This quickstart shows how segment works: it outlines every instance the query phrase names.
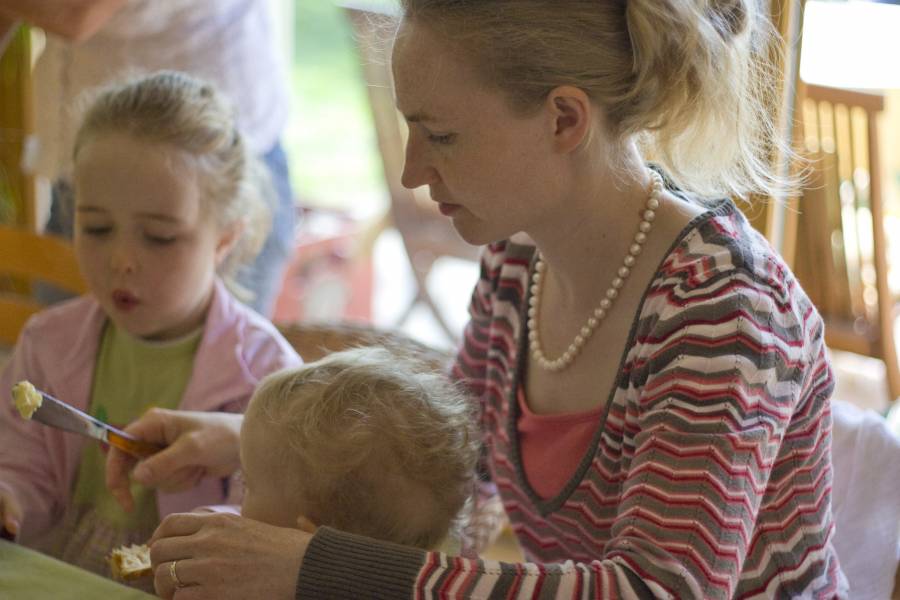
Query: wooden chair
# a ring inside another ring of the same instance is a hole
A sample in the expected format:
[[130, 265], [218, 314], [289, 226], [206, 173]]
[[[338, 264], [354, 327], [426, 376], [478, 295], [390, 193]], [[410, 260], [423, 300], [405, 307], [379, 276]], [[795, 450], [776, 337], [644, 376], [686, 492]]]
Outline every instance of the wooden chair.
[[395, 107], [389, 63], [389, 44], [382, 33], [393, 18], [390, 14], [353, 6], [345, 6], [346, 15], [352, 26], [368, 92], [369, 100], [390, 198], [390, 215], [393, 224], [401, 236], [416, 283], [416, 295], [399, 320], [398, 325], [403, 324], [417, 304], [425, 305], [451, 341], [458, 342], [460, 334], [449, 326], [428, 290], [427, 279], [436, 261], [444, 255], [474, 261], [478, 258], [479, 249], [468, 244], [459, 237], [448, 219], [440, 214], [424, 188], [409, 190], [400, 183], [405, 157], [406, 131], [405, 122]]
[[811, 180], [799, 203], [800, 217], [797, 221], [797, 249], [793, 267], [799, 280], [826, 321], [826, 342], [831, 348], [848, 351], [879, 359], [885, 363], [887, 388], [892, 401], [900, 395], [900, 379], [894, 335], [895, 305], [888, 283], [888, 253], [884, 227], [884, 213], [879, 156], [878, 117], [885, 107], [882, 95], [810, 85], [801, 86], [803, 137], [802, 148], [812, 161]]
[[0, 344], [14, 345], [20, 331], [29, 317], [44, 307], [32, 297], [31, 290], [35, 282], [48, 283], [75, 294], [86, 292], [86, 287], [81, 277], [72, 247], [66, 242], [58, 238], [37, 235], [21, 230], [0, 226]]
[[406, 353], [413, 352], [434, 366], [435, 370], [446, 371], [449, 367], [452, 354], [432, 348], [413, 339], [400, 332], [379, 329], [363, 324], [342, 322], [330, 323], [299, 322], [297, 323], [285, 323], [277, 325], [280, 332], [301, 356], [305, 362], [312, 362], [334, 352], [360, 346], [381, 346]]
[[32, 77], [31, 70], [31, 35], [27, 27], [20, 27], [18, 23], [11, 23], [0, 17], [0, 224], [19, 224], [36, 231], [36, 217], [34, 212], [35, 190], [35, 178], [22, 168], [26, 157], [26, 148], [34, 126]]

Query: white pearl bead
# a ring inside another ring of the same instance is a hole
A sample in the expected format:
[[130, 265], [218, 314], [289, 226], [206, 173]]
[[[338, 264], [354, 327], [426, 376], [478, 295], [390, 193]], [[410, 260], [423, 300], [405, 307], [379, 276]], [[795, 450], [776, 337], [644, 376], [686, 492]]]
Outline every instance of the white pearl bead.
[[543, 369], [553, 372], [561, 371], [570, 365], [578, 355], [586, 342], [606, 316], [613, 302], [617, 298], [626, 278], [630, 276], [632, 267], [636, 264], [636, 258], [641, 252], [642, 246], [647, 240], [647, 234], [653, 228], [651, 223], [655, 218], [655, 212], [660, 206], [658, 198], [663, 186], [662, 177], [657, 173], [651, 170], [650, 175], [652, 182], [641, 221], [629, 250], [617, 272], [619, 276], [612, 280], [611, 287], [605, 291], [605, 296], [566, 350], [556, 359], [550, 360], [545, 356], [541, 347], [537, 323], [539, 302], [542, 288], [542, 274], [547, 266], [540, 255], [536, 256], [534, 271], [530, 288], [529, 308], [527, 313], [529, 330], [528, 338], [532, 357]]

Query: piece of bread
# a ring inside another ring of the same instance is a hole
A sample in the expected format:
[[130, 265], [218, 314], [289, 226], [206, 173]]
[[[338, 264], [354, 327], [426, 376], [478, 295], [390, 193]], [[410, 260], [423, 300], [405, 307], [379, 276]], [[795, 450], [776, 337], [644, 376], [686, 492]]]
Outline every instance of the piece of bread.
[[113, 578], [120, 580], [135, 580], [152, 574], [149, 546], [145, 545], [133, 545], [129, 546], [122, 546], [113, 550], [107, 558]]

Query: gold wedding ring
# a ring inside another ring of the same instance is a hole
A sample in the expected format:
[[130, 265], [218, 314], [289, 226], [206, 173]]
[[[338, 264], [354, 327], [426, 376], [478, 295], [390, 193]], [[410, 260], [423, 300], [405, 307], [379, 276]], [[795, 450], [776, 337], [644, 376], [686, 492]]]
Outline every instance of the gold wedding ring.
[[173, 560], [170, 564], [169, 571], [176, 588], [182, 588], [186, 586], [180, 581], [176, 571], [176, 566], [177, 560]]

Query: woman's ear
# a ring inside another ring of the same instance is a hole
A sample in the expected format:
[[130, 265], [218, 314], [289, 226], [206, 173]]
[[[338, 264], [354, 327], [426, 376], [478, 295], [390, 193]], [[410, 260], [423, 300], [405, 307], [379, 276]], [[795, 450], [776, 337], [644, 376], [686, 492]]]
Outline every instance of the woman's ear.
[[246, 226], [246, 221], [243, 219], [238, 219], [224, 228], [220, 234], [215, 253], [217, 267], [221, 266], [223, 262], [239, 240]]
[[554, 89], [547, 95], [546, 106], [552, 120], [554, 146], [558, 152], [569, 153], [575, 151], [588, 139], [595, 116], [596, 110], [589, 97], [583, 90], [574, 86], [564, 85]]

